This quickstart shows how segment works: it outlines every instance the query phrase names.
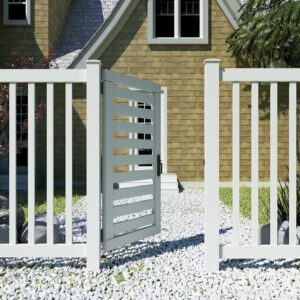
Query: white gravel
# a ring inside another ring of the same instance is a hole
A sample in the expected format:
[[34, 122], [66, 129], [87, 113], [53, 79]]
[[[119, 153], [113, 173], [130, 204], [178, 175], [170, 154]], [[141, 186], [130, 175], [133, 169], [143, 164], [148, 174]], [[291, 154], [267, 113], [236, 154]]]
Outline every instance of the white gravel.
[[[203, 192], [199, 190], [187, 190], [177, 196], [171, 195], [163, 196], [162, 203], [162, 230], [160, 234], [129, 246], [123, 247], [115, 251], [104, 253], [102, 260], [101, 270], [94, 272], [86, 271], [86, 259], [0, 259], [0, 299], [148, 299], [295, 299], [300, 298], [300, 261], [279, 260], [275, 261], [261, 260], [221, 261], [221, 270], [217, 273], [207, 274], [203, 269]], [[85, 197], [75, 205], [74, 229], [76, 242], [84, 242], [86, 238], [85, 207]], [[221, 205], [220, 213], [221, 217], [220, 238], [223, 243], [231, 242], [231, 211]], [[248, 220], [243, 219], [242, 235], [245, 242], [249, 241], [250, 225]]]

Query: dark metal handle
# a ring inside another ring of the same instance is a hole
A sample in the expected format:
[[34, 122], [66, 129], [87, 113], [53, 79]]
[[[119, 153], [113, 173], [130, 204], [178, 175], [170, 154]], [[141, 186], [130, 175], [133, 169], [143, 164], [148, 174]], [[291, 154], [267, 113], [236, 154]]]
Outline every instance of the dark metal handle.
[[157, 155], [157, 175], [159, 178], [162, 173], [162, 164], [161, 160], [160, 155]]

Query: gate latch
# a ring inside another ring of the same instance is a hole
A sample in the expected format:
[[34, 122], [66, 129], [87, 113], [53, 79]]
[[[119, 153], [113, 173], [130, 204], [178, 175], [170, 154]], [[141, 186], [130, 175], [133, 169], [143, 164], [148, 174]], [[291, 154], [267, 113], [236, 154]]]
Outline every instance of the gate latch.
[[159, 178], [162, 173], [162, 165], [163, 167], [161, 160], [160, 155], [157, 155], [157, 175]]

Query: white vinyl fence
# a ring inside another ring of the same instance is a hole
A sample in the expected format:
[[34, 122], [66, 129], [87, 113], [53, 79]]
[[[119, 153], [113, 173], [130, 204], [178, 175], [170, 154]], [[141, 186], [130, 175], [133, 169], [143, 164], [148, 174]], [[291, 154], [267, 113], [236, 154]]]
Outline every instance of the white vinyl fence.
[[[300, 78], [300, 69], [276, 69], [220, 68], [220, 60], [214, 59], [209, 59], [204, 62], [205, 68], [205, 108], [204, 112], [205, 122], [205, 196], [206, 200], [205, 209], [205, 268], [209, 271], [215, 271], [219, 269], [219, 258], [229, 259], [260, 258], [272, 259], [283, 258], [291, 259], [300, 257], [299, 248], [296, 244], [296, 185], [297, 175], [296, 171], [297, 165], [297, 114], [296, 83]], [[219, 202], [219, 100], [219, 88], [221, 82], [232, 82], [232, 176], [233, 198], [233, 244], [225, 245], [219, 245], [219, 218], [218, 214]], [[278, 82], [289, 82], [289, 213], [289, 245], [277, 245], [277, 150], [278, 146], [277, 137]], [[251, 87], [251, 200], [252, 244], [248, 246], [240, 246], [240, 216], [239, 212], [240, 164], [240, 83], [250, 83]], [[259, 123], [259, 83], [270, 83], [270, 193], [271, 197], [270, 210], [270, 245], [259, 245], [259, 222], [258, 218], [259, 212], [258, 198], [259, 174], [259, 141], [258, 137]]]
[[[100, 127], [100, 61], [88, 61], [86, 70], [0, 70], [0, 83], [9, 83], [9, 134], [10, 138], [9, 149], [9, 244], [0, 244], [0, 257], [87, 257], [87, 266], [91, 269], [99, 269], [100, 237], [100, 137], [99, 131]], [[74, 244], [72, 240], [72, 98], [72, 83], [87, 83], [87, 202], [87, 244]], [[53, 230], [54, 168], [54, 87], [55, 83], [66, 83], [65, 123], [66, 137], [65, 143], [66, 149], [65, 157], [66, 181], [66, 242], [62, 244], [54, 244]], [[17, 244], [16, 217], [16, 184], [17, 180], [16, 155], [17, 145], [16, 138], [16, 111], [17, 83], [28, 83], [28, 206], [28, 244]], [[45, 83], [47, 88], [47, 141], [47, 244], [35, 244], [35, 185], [36, 179], [35, 156], [36, 142], [35, 131], [36, 87], [37, 83]]]
[[[147, 221], [133, 224], [128, 221], [124, 224], [131, 230], [130, 224], [140, 232], [132, 238], [120, 237], [117, 247], [160, 231], [160, 188], [157, 167], [156, 155], [160, 154], [160, 139], [159, 132], [155, 141], [154, 132], [158, 132], [160, 121], [159, 116], [158, 103], [161, 90], [160, 86], [149, 82], [107, 71], [101, 71], [100, 61], [92, 60], [87, 62], [87, 69], [75, 70], [0, 70], [0, 83], [9, 83], [9, 137], [16, 137], [16, 115], [17, 83], [28, 83], [28, 244], [18, 243], [16, 225], [17, 199], [16, 186], [17, 178], [16, 155], [17, 145], [16, 138], [10, 138], [9, 151], [9, 244], [0, 244], [0, 257], [87, 257], [87, 268], [93, 270], [99, 269], [100, 263], [101, 237], [101, 139], [102, 125], [100, 104], [102, 75], [106, 77], [105, 88], [108, 84], [111, 88], [107, 93], [118, 91], [118, 98], [130, 99], [134, 101], [148, 102], [152, 104], [152, 110], [146, 113], [141, 109], [127, 109], [126, 114], [141, 115], [145, 114], [155, 116], [154, 125], [149, 127], [130, 124], [124, 124], [120, 131], [135, 132], [146, 132], [153, 131], [152, 140], [146, 142], [155, 149], [152, 157], [123, 156], [121, 165], [131, 165], [132, 161], [151, 162], [152, 170], [148, 177], [154, 181], [151, 186], [137, 189], [123, 190], [126, 197], [145, 194], [152, 194], [152, 201], [134, 204], [115, 208], [119, 215], [142, 211], [145, 208], [153, 210]], [[72, 166], [73, 162], [72, 135], [73, 83], [86, 83], [86, 129], [87, 203], [87, 242], [83, 244], [73, 243], [72, 220], [72, 199], [73, 173]], [[35, 151], [36, 147], [35, 126], [36, 84], [46, 83], [47, 91], [47, 136], [46, 140], [47, 156], [47, 180], [46, 184], [47, 192], [47, 244], [35, 244], [35, 199], [36, 183]], [[54, 228], [53, 224], [54, 208], [54, 134], [54, 85], [58, 83], [65, 83], [65, 185], [66, 205], [65, 209], [66, 229], [66, 242], [58, 244], [54, 243]], [[112, 170], [107, 167], [103, 172], [102, 176], [106, 177], [105, 189], [110, 191], [116, 199], [122, 198], [122, 190], [112, 191], [112, 178], [106, 178], [112, 174]], [[113, 214], [104, 218], [105, 222], [110, 222], [110, 228], [104, 228], [105, 234], [114, 238], [118, 238], [107, 230], [114, 230], [117, 225], [120, 229], [123, 223], [113, 226], [112, 220]], [[134, 148], [145, 147], [143, 142], [135, 140], [122, 140], [126, 147]], [[121, 84], [129, 82], [127, 89], [113, 88], [114, 78], [121, 79]], [[140, 178], [137, 173], [119, 173], [114, 176], [133, 178]], [[144, 92], [128, 91], [129, 87], [139, 87], [144, 85], [148, 90]], [[109, 201], [111, 196], [107, 194], [107, 199], [103, 199], [105, 206], [110, 205], [110, 212], [114, 209]], [[105, 146], [106, 158], [111, 157], [113, 149]], [[121, 114], [125, 107], [116, 108], [115, 114]], [[146, 232], [138, 228], [146, 225], [152, 226], [150, 230], [146, 227]], [[111, 101], [111, 95], [104, 95], [104, 99]], [[111, 109], [114, 103], [107, 103], [106, 107]], [[114, 161], [105, 161], [112, 168]], [[106, 236], [105, 243], [110, 242]]]

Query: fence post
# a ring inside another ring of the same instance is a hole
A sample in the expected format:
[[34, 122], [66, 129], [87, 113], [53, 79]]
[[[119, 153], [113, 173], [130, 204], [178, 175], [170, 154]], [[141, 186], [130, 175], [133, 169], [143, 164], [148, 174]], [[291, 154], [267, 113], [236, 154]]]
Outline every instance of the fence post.
[[100, 132], [100, 112], [101, 68], [101, 62], [97, 60], [88, 60], [87, 63], [87, 129], [87, 151], [86, 155], [87, 163], [87, 268], [90, 270], [98, 270], [100, 266], [100, 243], [101, 241], [100, 236], [101, 232], [100, 227], [100, 220], [101, 184], [101, 161]]
[[204, 225], [205, 241], [205, 270], [211, 272], [219, 270], [219, 186], [219, 104], [220, 60], [218, 59], [208, 59], [204, 61], [204, 124], [205, 130], [204, 134], [205, 170], [204, 174], [205, 186], [205, 221]]

